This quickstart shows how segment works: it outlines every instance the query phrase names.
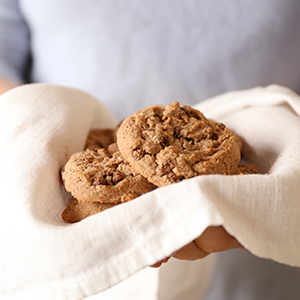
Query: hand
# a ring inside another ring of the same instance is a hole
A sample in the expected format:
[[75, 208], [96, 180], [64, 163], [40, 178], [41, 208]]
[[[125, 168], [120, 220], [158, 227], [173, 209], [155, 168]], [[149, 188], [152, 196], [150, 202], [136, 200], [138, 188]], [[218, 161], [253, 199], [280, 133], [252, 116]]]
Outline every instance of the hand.
[[232, 249], [245, 249], [235, 238], [227, 233], [225, 229], [221, 226], [210, 226], [196, 239], [182, 248], [171, 254], [171, 256], [163, 259], [150, 267], [159, 267], [163, 263], [167, 262], [169, 259], [171, 257], [182, 260], [187, 260], [191, 261], [204, 258], [211, 253], [215, 253], [224, 251]]
[[0, 79], [0, 95], [13, 88], [17, 86], [17, 84], [11, 81], [1, 78]]

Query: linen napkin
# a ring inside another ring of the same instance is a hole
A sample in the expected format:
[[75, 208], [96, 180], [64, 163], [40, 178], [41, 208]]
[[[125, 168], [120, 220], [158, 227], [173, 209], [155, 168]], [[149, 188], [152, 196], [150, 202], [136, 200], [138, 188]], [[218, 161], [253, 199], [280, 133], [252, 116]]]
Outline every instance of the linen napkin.
[[[80, 299], [100, 293], [100, 299], [109, 299], [105, 295], [110, 287], [132, 276], [128, 281], [132, 280], [137, 272], [162, 259], [196, 238], [210, 225], [222, 225], [250, 251], [256, 255], [294, 266], [300, 266], [298, 229], [300, 224], [298, 213], [300, 206], [298, 199], [300, 174], [300, 97], [284, 87], [274, 86], [230, 93], [217, 97], [197, 106], [207, 116], [223, 122], [243, 139], [244, 147], [244, 160], [258, 165], [262, 175], [228, 176], [215, 175], [198, 177], [155, 190], [134, 200], [85, 219], [79, 223], [67, 224], [63, 222], [60, 215], [70, 196], [61, 186], [59, 171], [72, 153], [82, 150], [89, 130], [93, 128], [114, 128], [116, 120], [106, 107], [93, 97], [77, 89], [45, 84], [34, 84], [13, 89], [0, 97], [0, 186], [2, 205], [0, 212], [0, 234], [1, 238], [0, 257], [0, 299]], [[202, 274], [206, 285], [210, 276], [211, 260], [204, 260], [205, 270]], [[190, 285], [185, 291], [191, 295], [185, 299], [196, 299], [204, 290], [193, 290]], [[159, 270], [151, 270], [143, 278], [157, 278]], [[204, 265], [200, 263], [190, 263], [190, 268], [199, 271]], [[160, 295], [158, 286], [153, 286], [153, 297], [163, 299]], [[119, 290], [120, 299], [126, 299], [127, 295], [121, 294]]]

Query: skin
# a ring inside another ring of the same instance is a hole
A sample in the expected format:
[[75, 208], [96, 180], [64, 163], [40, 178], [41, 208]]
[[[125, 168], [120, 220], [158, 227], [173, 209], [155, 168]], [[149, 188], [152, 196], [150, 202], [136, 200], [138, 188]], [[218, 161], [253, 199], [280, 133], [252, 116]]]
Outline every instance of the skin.
[[164, 259], [158, 262], [151, 266], [155, 268], [160, 267], [164, 263], [165, 263], [172, 257], [177, 259], [184, 260], [192, 261], [204, 258], [210, 254], [229, 250], [234, 249], [245, 249], [234, 237], [227, 233], [225, 229], [221, 226], [210, 226], [196, 239], [182, 248], [175, 252], [171, 254], [171, 256]]
[[4, 79], [1, 78], [0, 81], [0, 95], [13, 88], [17, 86], [17, 84], [11, 81]]

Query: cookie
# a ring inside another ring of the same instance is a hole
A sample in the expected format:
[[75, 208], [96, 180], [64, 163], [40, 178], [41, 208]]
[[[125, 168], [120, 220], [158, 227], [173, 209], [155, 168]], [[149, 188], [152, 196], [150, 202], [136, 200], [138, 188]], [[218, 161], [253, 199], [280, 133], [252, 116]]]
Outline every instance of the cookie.
[[107, 147], [111, 144], [116, 141], [115, 133], [115, 129], [91, 129], [86, 140], [86, 143], [84, 149], [91, 148], [102, 148], [107, 149]]
[[154, 190], [155, 186], [149, 182], [141, 175], [132, 169], [128, 163], [124, 160], [119, 151], [117, 151], [112, 155], [104, 149], [94, 148], [89, 149], [73, 154], [63, 168], [61, 172], [63, 182], [67, 191], [71, 192], [72, 196], [82, 202], [94, 202], [115, 204], [123, 202], [129, 201], [145, 193]]
[[103, 211], [107, 209], [115, 206], [115, 204], [102, 203], [96, 202], [95, 203], [81, 202], [74, 198], [70, 198], [69, 201], [67, 208], [62, 212], [62, 219], [66, 222], [71, 223], [78, 222], [85, 218], [89, 216]]
[[258, 174], [260, 173], [259, 170], [257, 166], [253, 164], [240, 164], [237, 169], [234, 175], [243, 175]]
[[117, 141], [118, 147], [122, 155], [129, 163], [135, 171], [141, 174], [151, 182], [160, 187], [167, 185], [200, 175], [211, 174], [222, 174], [230, 175], [234, 174], [237, 169], [241, 154], [240, 147], [240, 142], [236, 135], [223, 124], [207, 119], [200, 111], [184, 105], [180, 106], [178, 102], [165, 106], [151, 106], [139, 111], [125, 119], [122, 123], [117, 133]]

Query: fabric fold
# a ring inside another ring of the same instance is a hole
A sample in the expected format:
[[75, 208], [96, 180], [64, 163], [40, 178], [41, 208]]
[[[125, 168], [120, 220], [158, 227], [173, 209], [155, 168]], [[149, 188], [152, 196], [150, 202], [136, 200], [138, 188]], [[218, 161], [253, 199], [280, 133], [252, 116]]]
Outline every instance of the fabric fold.
[[1, 260], [0, 295], [8, 299], [19, 296], [35, 299], [80, 299], [103, 291], [170, 254], [199, 236], [210, 225], [222, 225], [250, 251], [256, 255], [294, 266], [300, 266], [299, 246], [300, 242], [297, 232], [300, 220], [297, 216], [300, 208], [298, 203], [300, 171], [300, 118], [300, 97], [284, 87], [274, 86], [226, 94], [196, 106], [207, 116], [223, 122], [242, 138], [244, 145], [243, 157], [246, 161], [257, 164], [263, 174], [242, 176], [202, 176], [164, 187], [74, 224], [65, 224], [60, 216], [70, 196], [61, 186], [59, 171], [71, 154], [83, 148], [88, 131], [92, 128], [112, 128], [117, 124], [114, 116], [98, 100], [83, 92], [75, 89], [47, 84], [35, 84], [20, 87], [10, 91], [0, 97], [0, 187], [2, 194], [2, 208], [0, 212]]

